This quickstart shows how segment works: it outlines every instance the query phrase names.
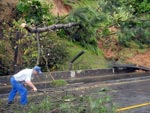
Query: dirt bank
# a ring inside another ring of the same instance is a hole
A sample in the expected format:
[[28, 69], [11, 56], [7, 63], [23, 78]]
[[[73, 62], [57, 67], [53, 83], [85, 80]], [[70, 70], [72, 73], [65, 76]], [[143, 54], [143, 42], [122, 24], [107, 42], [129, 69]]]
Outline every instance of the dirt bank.
[[131, 62], [135, 64], [144, 66], [149, 67], [150, 67], [150, 52], [148, 51], [147, 51], [143, 53], [139, 53], [135, 55], [135, 56], [128, 59], [127, 58], [127, 62]]
[[61, 0], [53, 0], [53, 4], [54, 6], [52, 10], [52, 13], [57, 16], [60, 16], [69, 14], [70, 10], [71, 12], [72, 7], [71, 6], [66, 4]]

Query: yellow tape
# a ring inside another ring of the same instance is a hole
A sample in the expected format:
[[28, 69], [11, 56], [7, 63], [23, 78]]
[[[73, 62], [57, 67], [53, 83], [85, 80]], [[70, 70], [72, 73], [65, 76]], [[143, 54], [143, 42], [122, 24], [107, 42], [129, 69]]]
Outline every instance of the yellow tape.
[[148, 103], [139, 104], [135, 105], [122, 108], [117, 109], [116, 111], [123, 111], [136, 108], [145, 106], [150, 105], [150, 102], [146, 102]]

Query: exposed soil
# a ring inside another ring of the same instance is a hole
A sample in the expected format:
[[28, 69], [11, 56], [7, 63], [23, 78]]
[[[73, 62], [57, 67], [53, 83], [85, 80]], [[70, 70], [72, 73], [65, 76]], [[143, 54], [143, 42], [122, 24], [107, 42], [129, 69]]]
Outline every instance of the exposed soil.
[[[124, 59], [124, 63], [136, 64], [137, 65], [148, 67], [150, 67], [150, 51], [146, 50], [148, 51], [142, 52], [138, 52], [140, 51], [136, 49], [128, 48], [125, 52], [125, 48], [120, 47], [118, 43], [117, 45], [117, 41], [113, 38], [110, 38], [106, 39], [100, 39], [102, 40], [98, 41], [98, 45], [101, 50], [103, 50], [104, 56], [106, 59], [110, 59], [116, 61], [121, 61], [119, 60]], [[133, 55], [128, 55], [128, 54], [132, 54]]]
[[70, 10], [71, 12], [72, 7], [71, 6], [66, 4], [61, 0], [53, 0], [54, 9], [53, 7], [52, 11], [53, 15], [60, 16], [69, 14]]
[[136, 54], [134, 57], [127, 59], [127, 62], [131, 62], [135, 64], [140, 65], [147, 67], [150, 67], [150, 51], [146, 51], [148, 52]]

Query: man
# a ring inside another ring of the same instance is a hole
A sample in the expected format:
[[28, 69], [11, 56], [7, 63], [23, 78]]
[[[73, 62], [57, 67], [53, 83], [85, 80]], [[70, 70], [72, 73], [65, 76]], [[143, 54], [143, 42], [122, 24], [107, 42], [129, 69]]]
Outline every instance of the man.
[[20, 100], [20, 104], [22, 105], [26, 105], [28, 101], [27, 98], [27, 90], [25, 86], [26, 85], [32, 88], [32, 90], [36, 92], [37, 90], [37, 89], [33, 83], [31, 81], [34, 77], [35, 76], [39, 74], [42, 74], [41, 69], [39, 66], [36, 66], [32, 69], [24, 69], [19, 72], [11, 77], [10, 82], [12, 86], [12, 88], [9, 95], [8, 100], [8, 105], [12, 104], [12, 103], [17, 92], [19, 93], [21, 97]]

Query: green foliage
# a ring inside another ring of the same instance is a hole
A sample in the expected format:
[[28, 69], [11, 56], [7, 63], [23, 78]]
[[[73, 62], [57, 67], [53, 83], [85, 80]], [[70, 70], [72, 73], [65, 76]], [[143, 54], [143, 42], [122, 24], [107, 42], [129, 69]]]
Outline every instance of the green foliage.
[[[2, 33], [3, 33], [3, 37], [1, 37], [0, 42], [0, 76], [3, 75], [7, 75], [12, 73], [13, 71], [13, 64], [14, 54], [14, 50], [16, 46], [15, 44], [16, 38], [16, 36], [15, 38], [17, 32], [13, 32], [15, 31], [12, 29], [8, 29], [7, 31], [3, 30]], [[15, 27], [14, 29], [16, 30]], [[5, 24], [4, 22], [3, 24]]]
[[57, 80], [52, 81], [51, 85], [52, 83], [52, 86], [56, 87], [60, 87], [68, 85], [67, 84], [67, 82], [65, 80], [61, 79]]
[[150, 35], [149, 31], [150, 29], [150, 21], [134, 20], [130, 20], [132, 21], [127, 21], [120, 24], [121, 26], [121, 31], [119, 39], [120, 43], [127, 47], [130, 47], [130, 42], [135, 41], [133, 42], [137, 43], [138, 46], [139, 44], [139, 48], [143, 48], [145, 44], [148, 45], [150, 44], [150, 37], [149, 39]]
[[[64, 41], [62, 40], [58, 37], [57, 36], [54, 31], [54, 33], [44, 33], [39, 36], [40, 38], [41, 51], [40, 58], [40, 66], [44, 68], [42, 69], [46, 69], [46, 62], [48, 63], [48, 67], [53, 70], [55, 70], [59, 67], [56, 65], [64, 63], [66, 59], [68, 54], [66, 49], [66, 45], [62, 42]], [[24, 46], [21, 48], [24, 53], [23, 58], [24, 63], [26, 66], [30, 66], [30, 67], [35, 65], [36, 63], [37, 58], [38, 54], [37, 49], [37, 42], [35, 40], [36, 35], [28, 35], [30, 36], [26, 36], [26, 38], [22, 38], [20, 41], [20, 45]], [[46, 60], [42, 57], [46, 57], [47, 61], [44, 61]]]
[[52, 104], [50, 99], [49, 98], [48, 96], [47, 98], [45, 98], [38, 104], [32, 104], [32, 102], [29, 106], [28, 110], [25, 111], [28, 113], [45, 113], [50, 111], [52, 107], [51, 106]]
[[[113, 37], [118, 38], [120, 46], [131, 47], [135, 47], [142, 48], [149, 47], [150, 39], [150, 23], [149, 18], [150, 4], [149, 0], [132, 0], [128, 1], [124, 0], [120, 0], [116, 2], [116, 0], [95, 0], [91, 1], [89, 0], [85, 0], [75, 1], [65, 0], [65, 3], [69, 3], [73, 6], [73, 10], [68, 16], [64, 17], [53, 17], [50, 12], [52, 8], [52, 4], [48, 4], [43, 0], [19, 0], [17, 6], [17, 10], [19, 14], [17, 21], [13, 21], [12, 28], [7, 29], [7, 32], [3, 31], [4, 36], [0, 41], [0, 74], [7, 74], [12, 71], [13, 57], [14, 53], [14, 49], [18, 43], [19, 47], [19, 55], [18, 57], [19, 61], [19, 65], [23, 67], [31, 67], [35, 65], [38, 56], [37, 47], [36, 36], [31, 34], [24, 30], [20, 28], [20, 24], [26, 22], [30, 25], [37, 26], [45, 26], [57, 23], [64, 23], [75, 22], [80, 23], [80, 26], [67, 29], [62, 29], [56, 32], [52, 32], [44, 33], [40, 34], [41, 54], [40, 60], [40, 64], [45, 70], [45, 64], [46, 62], [43, 56], [47, 58], [49, 68], [52, 70], [61, 69], [61, 70], [68, 69], [69, 62], [77, 53], [85, 48], [87, 53], [77, 60], [73, 65], [73, 69], [102, 68], [107, 67], [104, 58], [95, 56], [93, 52], [89, 52], [87, 49], [91, 50], [98, 54], [102, 55], [102, 53], [99, 49], [97, 45], [97, 39], [102, 38]], [[71, 46], [65, 44], [66, 40], [63, 39], [67, 37], [69, 39], [70, 43], [75, 42], [76, 46], [75, 45]], [[16, 33], [17, 29], [19, 31], [21, 36], [19, 40], [16, 40]], [[110, 30], [111, 26], [117, 29], [115, 32]]]
[[[75, 95], [70, 92], [70, 94], [67, 90], [67, 92], [61, 93], [53, 93], [56, 95], [52, 95], [50, 94], [44, 95], [44, 98], [41, 96], [32, 97], [32, 102], [31, 99], [29, 105], [27, 105], [27, 109], [21, 109], [25, 112], [23, 113], [47, 113], [51, 112], [64, 113], [116, 113], [116, 108], [114, 104], [108, 94], [105, 92], [99, 93], [101, 92], [93, 92], [89, 94], [90, 93], [82, 94], [77, 94]], [[15, 107], [15, 108], [13, 111], [13, 112], [18, 113], [20, 112], [20, 108]], [[35, 103], [38, 102], [40, 103]], [[54, 98], [51, 98], [52, 97]]]
[[49, 12], [49, 11], [51, 8], [51, 4], [47, 4], [47, 3], [43, 1], [42, 3], [40, 0], [27, 0], [29, 1], [24, 0], [20, 0], [17, 5], [17, 9], [21, 17], [24, 17], [26, 22], [34, 25], [40, 25], [44, 24], [45, 20], [46, 21], [50, 24], [52, 23], [52, 19], [51, 21], [52, 16]]
[[[64, 42], [64, 40], [57, 36], [58, 35], [54, 32], [49, 32], [47, 33], [43, 33], [41, 36], [40, 42], [41, 44], [41, 50], [43, 53], [43, 54], [46, 58], [48, 63], [48, 67], [52, 69], [50, 70], [56, 70], [60, 67], [58, 67], [59, 65], [64, 63], [64, 61], [65, 63], [68, 57], [67, 45]], [[45, 65], [45, 61], [42, 57], [41, 60], [40, 66], [41, 65], [44, 69]]]
[[[13, 58], [13, 53], [11, 52], [13, 48], [12, 48], [10, 44], [9, 46], [9, 43], [3, 40], [0, 40], [0, 75], [6, 75], [12, 72], [13, 70], [12, 66], [13, 64], [12, 60]], [[4, 45], [7, 43], [7, 46]]]
[[[134, 43], [134, 47], [136, 46], [140, 48], [142, 48], [146, 47], [145, 45], [149, 46], [150, 40], [148, 37], [150, 36], [149, 33], [148, 34], [150, 24], [149, 23], [149, 18], [148, 14], [146, 14], [143, 16], [139, 16], [142, 12], [144, 13], [148, 13], [148, 9], [150, 5], [147, 5], [150, 3], [146, 0], [143, 1], [135, 0], [128, 1], [124, 0], [120, 0], [117, 2], [116, 2], [113, 0], [101, 0], [99, 3], [99, 7], [98, 11], [102, 13], [102, 14], [104, 13], [110, 16], [106, 17], [108, 18], [108, 23], [105, 24], [106, 26], [104, 30], [102, 31], [101, 35], [104, 37], [109, 35], [110, 34], [111, 34], [109, 30], [108, 30], [110, 26], [114, 26], [114, 27], [118, 28], [118, 30], [115, 35], [119, 38], [120, 47], [122, 45], [126, 47], [132, 47]], [[144, 6], [146, 7], [141, 7]], [[108, 32], [105, 32], [106, 31]]]
[[[36, 35], [34, 34], [26, 33], [28, 32], [24, 29], [20, 29], [20, 22], [21, 24], [24, 20], [21, 19], [17, 21], [13, 21], [13, 27], [8, 29], [10, 30], [6, 32], [4, 30], [3, 35], [4, 33], [2, 40], [0, 40], [0, 70], [1, 68], [0, 75], [6, 74], [5, 75], [13, 71], [14, 53], [14, 51], [17, 44], [18, 46], [18, 51], [17, 62], [17, 66], [21, 68], [21, 69], [27, 67], [31, 67], [35, 66], [37, 60], [38, 52], [36, 37]], [[46, 69], [46, 62], [44, 58], [42, 57], [44, 56], [46, 57], [48, 62], [48, 66], [51, 70], [55, 70], [57, 69], [59, 64], [63, 64], [66, 60], [68, 56], [67, 48], [65, 43], [64, 43], [62, 39], [59, 38], [55, 32], [47, 32], [49, 33], [44, 33], [40, 34], [39, 38], [40, 38], [41, 51], [40, 58], [40, 64], [43, 68], [43, 71], [47, 70]], [[19, 32], [19, 39], [16, 38], [16, 34], [18, 30]]]
[[[86, 95], [82, 96], [82, 95], [78, 97], [74, 97], [73, 102], [72, 99], [73, 97], [68, 98], [66, 99], [70, 102], [66, 103], [68, 102], [62, 102], [64, 103], [60, 104], [61, 113], [115, 113], [114, 106], [108, 107], [107, 105], [111, 104], [110, 100], [111, 101], [112, 100], [108, 97], [109, 96], [105, 94], [105, 97], [104, 95], [102, 96], [101, 94], [101, 97], [98, 93], [97, 95], [97, 98], [93, 97], [93, 95]], [[79, 104], [76, 104], [77, 103]]]
[[95, 53], [99, 54], [99, 52], [97, 48], [96, 31], [101, 25], [100, 22], [104, 20], [104, 17], [101, 15], [97, 13], [96, 12], [95, 10], [89, 7], [80, 7], [72, 11], [68, 17], [68, 22], [75, 22], [80, 23], [80, 26], [76, 28], [67, 29], [67, 33], [68, 31], [70, 35], [69, 38], [71, 35], [71, 39], [76, 42], [77, 42], [84, 47], [95, 52]]
[[136, 14], [149, 13], [150, 11], [150, 1], [148, 0], [130, 0], [129, 4], [130, 2], [130, 5], [132, 5], [134, 9], [134, 13]]
[[106, 12], [112, 14], [113, 14], [113, 13], [118, 11], [118, 8], [124, 8], [124, 9], [129, 11], [127, 12], [130, 12], [134, 14], [149, 13], [150, 9], [150, 1], [148, 0], [132, 0], [128, 1], [124, 0], [118, 0], [117, 2], [114, 0], [100, 0], [100, 1], [99, 3], [102, 9], [106, 14]]

